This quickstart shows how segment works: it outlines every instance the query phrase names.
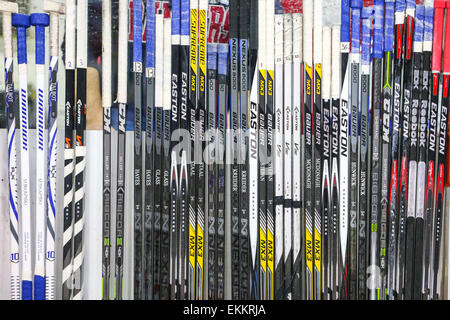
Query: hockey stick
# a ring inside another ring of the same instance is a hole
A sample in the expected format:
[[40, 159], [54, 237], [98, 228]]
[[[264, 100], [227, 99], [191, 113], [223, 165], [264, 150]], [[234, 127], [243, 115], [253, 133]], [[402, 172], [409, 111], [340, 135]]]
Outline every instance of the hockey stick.
[[216, 251], [217, 261], [216, 275], [217, 283], [216, 299], [220, 300], [224, 300], [225, 282], [225, 162], [226, 156], [225, 143], [226, 139], [225, 132], [227, 126], [226, 123], [227, 113], [228, 97], [228, 43], [218, 43], [218, 103], [217, 138], [216, 143], [217, 146], [215, 155], [217, 164], [217, 223], [217, 247]]
[[[314, 191], [314, 212], [313, 223], [314, 227], [313, 242], [313, 265], [312, 294], [311, 299], [317, 300], [321, 300], [321, 273], [322, 245], [322, 236], [323, 232], [322, 227], [323, 214], [322, 209], [322, 155], [323, 151], [322, 140], [322, 99], [321, 95], [322, 89], [322, 23], [323, 15], [322, 0], [314, 0], [313, 24], [314, 34], [313, 41], [314, 47], [313, 51], [314, 71], [313, 121], [312, 133], [314, 137], [314, 148], [313, 167], [314, 177], [313, 181]], [[308, 46], [308, 39], [305, 37], [305, 50], [311, 50]], [[307, 27], [307, 19], [305, 19], [305, 30]], [[305, 87], [308, 88], [308, 82]]]
[[118, 58], [118, 72], [121, 76], [118, 79], [117, 103], [119, 104], [118, 121], [118, 149], [117, 167], [116, 224], [116, 240], [115, 273], [115, 299], [120, 301], [123, 297], [123, 244], [124, 230], [125, 182], [125, 168], [126, 118], [127, 96], [127, 89], [128, 45], [127, 41], [128, 9], [128, 1], [124, 0], [119, 0], [119, 9]]
[[394, 32], [394, 11], [395, 9], [393, 0], [385, 3], [384, 38], [385, 38], [384, 53], [383, 99], [382, 122], [382, 154], [381, 177], [382, 184], [381, 187], [381, 219], [380, 223], [381, 229], [384, 234], [380, 242], [380, 250], [388, 251], [383, 256], [381, 264], [385, 264], [386, 274], [386, 287], [387, 291], [385, 294], [389, 299], [393, 299], [394, 281], [394, 277], [396, 232], [395, 228], [396, 224], [396, 220], [395, 211], [389, 211], [390, 207], [389, 200], [391, 197], [389, 190], [392, 178], [389, 174], [390, 168], [390, 151], [391, 115], [393, 96], [392, 83], [392, 73], [394, 42], [393, 36]]
[[239, 162], [240, 164], [240, 178], [239, 183], [241, 187], [240, 192], [240, 250], [239, 254], [240, 262], [240, 299], [250, 299], [251, 282], [250, 267], [251, 260], [250, 251], [249, 222], [249, 200], [248, 161], [249, 139], [247, 134], [248, 128], [248, 120], [249, 74], [249, 58], [248, 53], [249, 39], [249, 21], [248, 17], [250, 0], [240, 1], [239, 16], [239, 50], [240, 54], [239, 59], [239, 64], [240, 106], [240, 154]]
[[172, 285], [171, 278], [171, 259], [170, 255], [171, 251], [170, 244], [171, 224], [172, 200], [176, 201], [176, 199], [171, 199], [171, 186], [175, 185], [177, 188], [177, 183], [172, 180], [171, 169], [175, 168], [171, 160], [170, 146], [171, 142], [171, 93], [172, 89], [171, 68], [172, 63], [171, 59], [172, 55], [171, 50], [171, 15], [168, 1], [161, 1], [160, 6], [163, 16], [163, 60], [163, 80], [162, 91], [163, 97], [162, 101], [163, 111], [162, 136], [162, 192], [161, 196], [162, 200], [161, 229], [161, 251], [160, 300], [168, 300], [172, 297], [171, 286]]
[[358, 228], [359, 232], [358, 243], [358, 291], [357, 300], [367, 300], [367, 276], [366, 274], [368, 263], [367, 255], [368, 251], [368, 216], [370, 199], [369, 194], [370, 177], [369, 176], [369, 156], [370, 115], [369, 111], [370, 107], [370, 92], [371, 78], [370, 74], [371, 62], [371, 31], [373, 6], [363, 7], [361, 14], [362, 21], [361, 52], [361, 85], [360, 92], [361, 96], [360, 105], [361, 110], [360, 114], [361, 118], [360, 123], [360, 157], [359, 192], [360, 199], [359, 208], [359, 219]]
[[142, 208], [142, 130], [141, 126], [142, 122], [142, 35], [142, 0], [133, 0], [133, 14], [132, 18], [133, 24], [133, 65], [132, 69], [134, 81], [134, 180], [134, 263], [134, 300], [142, 300], [144, 296], [143, 286], [144, 282], [143, 275], [143, 241]]
[[67, 14], [66, 19], [65, 66], [66, 71], [65, 110], [65, 117], [64, 122], [65, 126], [64, 163], [64, 206], [63, 239], [63, 261], [62, 284], [62, 300], [72, 299], [73, 295], [73, 267], [72, 263], [73, 259], [72, 241], [73, 227], [73, 203], [74, 187], [73, 183], [74, 169], [74, 143], [73, 139], [74, 119], [75, 91], [75, 45], [76, 9], [74, 0], [67, 0], [66, 5]]
[[12, 300], [20, 300], [20, 268], [18, 210], [19, 202], [18, 198], [19, 194], [17, 168], [16, 124], [14, 88], [13, 65], [12, 23], [11, 15], [18, 12], [18, 5], [12, 2], [0, 1], [0, 10], [2, 14], [3, 28], [3, 38], [5, 62], [5, 104], [8, 122], [8, 169], [10, 232], [11, 232], [10, 241], [10, 292]]
[[266, 43], [265, 39], [266, 33], [266, 0], [258, 0], [258, 68], [258, 103], [259, 113], [258, 118], [259, 122], [258, 143], [258, 166], [259, 170], [258, 181], [258, 213], [259, 235], [259, 283], [259, 298], [264, 301], [267, 297], [266, 279], [267, 269], [266, 240], [267, 225], [266, 223], [267, 207], [266, 182], [267, 149], [266, 120], [266, 66], [267, 62], [266, 51]]
[[275, 0], [267, 0], [265, 16], [266, 32], [266, 84], [267, 88], [266, 93], [266, 122], [267, 152], [266, 179], [267, 215], [266, 220], [267, 225], [266, 236], [266, 259], [267, 263], [266, 278], [266, 287], [267, 289], [266, 298], [270, 300], [274, 300], [274, 273], [275, 269], [274, 262], [274, 243], [275, 237], [274, 222], [275, 218], [274, 205], [274, 150], [273, 146], [274, 112], [274, 93], [273, 89], [274, 83], [274, 28]]
[[431, 1], [426, 1], [424, 10], [423, 51], [422, 56], [423, 60], [422, 64], [421, 81], [419, 85], [421, 92], [418, 115], [418, 159], [416, 197], [416, 217], [415, 224], [416, 226], [414, 243], [415, 245], [414, 280], [413, 297], [416, 301], [423, 299], [423, 281], [425, 273], [424, 266], [424, 242], [426, 229], [424, 218], [426, 175], [427, 141], [427, 132], [430, 91], [432, 45], [433, 29], [434, 3]]
[[257, 9], [258, 0], [251, 0], [249, 8], [249, 12], [251, 12], [250, 20], [249, 39], [250, 46], [249, 69], [250, 80], [251, 86], [250, 91], [249, 119], [248, 144], [249, 148], [248, 153], [248, 165], [249, 209], [249, 228], [251, 256], [251, 284], [250, 299], [255, 300], [261, 299], [260, 295], [259, 264], [260, 264], [259, 255], [258, 204], [258, 180], [259, 168], [258, 163], [259, 147], [258, 143], [259, 129], [258, 88], [258, 72], [256, 61], [258, 40], [257, 37]]
[[240, 281], [239, 274], [240, 270], [239, 247], [239, 194], [240, 190], [239, 183], [239, 103], [239, 50], [239, 19], [240, 1], [236, 0], [231, 0], [229, 10], [229, 25], [230, 39], [229, 43], [230, 49], [230, 110], [231, 122], [230, 120], [231, 135], [230, 139], [232, 148], [231, 154], [228, 158], [232, 160], [231, 169], [231, 261], [231, 288], [232, 286], [231, 296], [233, 300], [239, 300], [239, 291]]
[[[36, 216], [35, 231], [36, 238], [35, 249], [34, 280], [34, 300], [45, 300], [45, 228], [45, 220], [47, 213], [45, 190], [47, 181], [46, 172], [47, 163], [46, 158], [46, 152], [47, 140], [45, 124], [46, 120], [44, 99], [45, 85], [45, 29], [49, 24], [49, 18], [48, 14], [34, 13], [30, 15], [30, 21], [31, 25], [35, 26], [35, 40], [36, 44], [35, 49], [36, 54], [35, 58], [36, 72], [36, 191], [35, 218]], [[50, 113], [49, 119], [55, 120]], [[50, 170], [47, 175], [50, 179]], [[56, 127], [50, 129], [55, 131]], [[50, 155], [49, 159], [53, 159]], [[50, 136], [49, 142], [52, 137]]]
[[[189, 257], [187, 252], [188, 248], [188, 227], [188, 193], [190, 184], [188, 182], [188, 161], [187, 156], [190, 155], [190, 141], [186, 150], [182, 150], [181, 158], [180, 177], [179, 175], [180, 184], [179, 188], [180, 192], [179, 221], [180, 225], [179, 236], [179, 273], [180, 285], [179, 298], [182, 299], [193, 297], [193, 291], [187, 291], [194, 288], [194, 282], [190, 283], [188, 279], [193, 279], [194, 268], [188, 270], [187, 265], [187, 261]], [[181, 1], [180, 29], [180, 91], [180, 128], [186, 132], [189, 130], [188, 108], [189, 90], [188, 86], [189, 62], [189, 8], [189, 1]], [[188, 292], [192, 292], [191, 296]]]
[[[420, 85], [422, 81], [421, 77], [423, 60], [422, 48], [423, 46], [424, 10], [424, 5], [417, 5], [414, 31], [412, 83], [410, 118], [410, 152], [409, 169], [408, 202], [407, 232], [406, 241], [408, 248], [406, 251], [406, 258], [407, 264], [405, 269], [409, 271], [404, 275], [410, 276], [405, 281], [405, 297], [412, 300], [414, 296], [415, 277], [421, 279], [421, 275], [417, 277], [418, 270], [415, 269], [415, 260], [420, 258], [415, 254], [417, 249], [422, 254], [421, 242], [415, 241], [415, 234], [423, 235], [423, 221], [416, 219], [416, 196], [417, 174], [418, 146], [418, 121], [419, 105], [421, 97], [421, 90]], [[414, 245], [419, 245], [416, 249]]]
[[75, 133], [76, 137], [75, 154], [75, 179], [74, 208], [74, 219], [73, 248], [74, 252], [73, 265], [74, 280], [75, 284], [73, 295], [73, 300], [79, 300], [83, 299], [83, 275], [82, 277], [84, 255], [83, 248], [84, 208], [84, 197], [85, 193], [84, 178], [84, 174], [86, 162], [85, 158], [86, 154], [85, 134], [86, 126], [86, 84], [87, 62], [87, 0], [78, 0], [77, 7], [77, 44], [76, 59], [77, 85], [76, 90], [77, 98], [75, 110]]
[[146, 66], [145, 72], [146, 82], [146, 96], [145, 100], [146, 106], [146, 118], [145, 157], [144, 168], [145, 172], [144, 221], [144, 256], [144, 299], [153, 299], [153, 263], [154, 259], [153, 254], [153, 230], [155, 195], [154, 184], [155, 186], [154, 178], [155, 174], [154, 165], [154, 139], [153, 127], [155, 96], [155, 4], [154, 0], [146, 0], [146, 56], [145, 60]]
[[379, 188], [380, 184], [379, 178], [380, 174], [380, 148], [381, 144], [380, 137], [380, 124], [379, 120], [381, 116], [381, 112], [380, 108], [381, 104], [382, 80], [382, 68], [383, 46], [382, 40], [383, 36], [383, 2], [379, 0], [374, 2], [374, 14], [373, 67], [373, 81], [372, 90], [373, 94], [372, 101], [372, 153], [371, 157], [372, 161], [371, 173], [372, 179], [372, 189], [371, 200], [372, 198], [370, 225], [370, 243], [369, 264], [371, 275], [369, 284], [370, 296], [370, 300], [376, 300], [379, 293], [379, 289], [377, 281], [377, 274], [379, 266], [379, 251], [378, 240], [379, 234], [378, 230], [379, 216], [379, 202], [380, 192]]
[[[189, 188], [188, 194], [189, 202], [189, 229], [188, 233], [189, 259], [189, 269], [188, 278], [189, 287], [188, 299], [203, 299], [203, 253], [204, 231], [204, 221], [197, 220], [196, 188]], [[189, 34], [190, 38], [189, 55], [189, 61], [190, 65], [189, 74], [189, 116], [190, 144], [191, 148], [190, 152], [189, 175], [189, 181], [192, 186], [196, 184], [195, 146], [196, 136], [196, 115], [197, 93], [197, 76], [198, 62], [197, 58], [198, 54], [197, 48], [198, 26], [198, 0], [190, 0], [190, 27]], [[200, 246], [200, 251], [197, 250], [197, 246]]]
[[[170, 71], [171, 77], [171, 88], [170, 92], [171, 96], [170, 131], [170, 179], [170, 246], [170, 299], [177, 299], [179, 292], [179, 280], [178, 267], [179, 227], [179, 188], [181, 185], [179, 181], [177, 154], [174, 147], [176, 143], [172, 138], [173, 134], [179, 127], [179, 109], [180, 79], [179, 75], [180, 63], [179, 59], [180, 47], [180, 26], [181, 4], [180, 0], [172, 0], [171, 4], [172, 8], [171, 13], [171, 67]], [[169, 159], [164, 160], [169, 162]]]
[[283, 81], [281, 84], [284, 88], [283, 91], [284, 97], [283, 101], [284, 139], [283, 145], [284, 149], [283, 169], [284, 175], [283, 179], [284, 185], [283, 189], [284, 207], [284, 287], [285, 293], [284, 298], [288, 299], [292, 299], [293, 289], [293, 262], [292, 239], [292, 149], [292, 89], [291, 85], [292, 77], [292, 56], [293, 44], [292, 40], [293, 36], [292, 29], [293, 26], [291, 8], [285, 6], [286, 2], [282, 1], [284, 9], [283, 24], [284, 39], [283, 46], [283, 60], [284, 64]]
[[[388, 257], [388, 263], [392, 263], [392, 259], [394, 259], [395, 281], [394, 287], [395, 289], [394, 296], [400, 295], [400, 288], [399, 279], [403, 277], [403, 269], [399, 269], [399, 259], [403, 256], [402, 252], [398, 251], [398, 244], [401, 238], [404, 237], [404, 230], [398, 229], [399, 222], [398, 213], [399, 209], [398, 205], [399, 193], [399, 178], [398, 174], [400, 161], [399, 155], [400, 137], [400, 128], [401, 106], [402, 97], [403, 55], [403, 49], [405, 41], [404, 32], [405, 9], [406, 5], [404, 0], [400, 0], [395, 2], [395, 15], [394, 28], [395, 30], [393, 80], [393, 100], [391, 116], [392, 127], [391, 140], [391, 175], [389, 200], [390, 230], [396, 230], [395, 233], [391, 231], [389, 240], [390, 250], [390, 254]], [[391, 257], [392, 253], [392, 246], [396, 247], [395, 257]]]
[[340, 26], [332, 26], [332, 62], [331, 93], [332, 108], [331, 133], [331, 210], [330, 219], [331, 231], [330, 238], [331, 248], [330, 263], [331, 267], [330, 288], [331, 299], [335, 300], [339, 298], [339, 262], [339, 253], [340, 251], [338, 233], [340, 203], [339, 205], [339, 172], [338, 168], [340, 129], [340, 89], [341, 83], [340, 74], [341, 70], [340, 57]]
[[56, 283], [55, 241], [56, 219], [56, 206], [57, 190], [56, 186], [57, 182], [56, 172], [57, 150], [57, 127], [56, 123], [57, 115], [57, 107], [58, 97], [57, 93], [58, 87], [58, 81], [57, 77], [59, 54], [59, 14], [65, 14], [65, 5], [48, 0], [44, 2], [44, 9], [50, 14], [50, 69], [49, 92], [49, 106], [51, 106], [51, 111], [49, 108], [49, 129], [48, 146], [49, 150], [48, 169], [48, 175], [49, 179], [48, 183], [47, 202], [48, 209], [47, 214], [46, 259], [45, 265], [46, 273], [46, 300], [52, 300], [56, 299], [55, 285]]
[[[432, 252], [433, 256], [432, 267], [432, 280], [430, 297], [434, 300], [439, 300], [441, 293], [441, 281], [443, 273], [441, 248], [442, 228], [442, 223], [444, 215], [444, 192], [445, 170], [446, 149], [448, 136], [448, 117], [449, 95], [448, 91], [450, 74], [450, 1], [446, 1], [446, 24], [444, 43], [444, 53], [442, 71], [442, 80], [441, 99], [439, 107], [440, 118], [439, 122], [438, 137], [437, 174], [437, 179], [435, 193], [435, 212], [433, 230], [433, 245]], [[439, 47], [435, 49], [439, 50]]]
[[291, 114], [286, 116], [291, 119], [289, 124], [292, 136], [287, 139], [291, 140], [289, 152], [285, 155], [289, 156], [290, 168], [286, 175], [291, 174], [289, 185], [292, 187], [291, 191], [292, 202], [287, 204], [292, 215], [286, 223], [287, 230], [293, 234], [289, 237], [286, 237], [286, 242], [289, 241], [292, 248], [292, 255], [289, 267], [291, 272], [285, 275], [289, 282], [289, 286], [292, 286], [292, 299], [301, 299], [304, 279], [304, 270], [303, 266], [305, 262], [304, 250], [305, 246], [304, 233], [304, 220], [302, 214], [302, 173], [303, 169], [302, 162], [303, 155], [301, 151], [302, 149], [303, 121], [303, 76], [303, 16], [299, 0], [291, 3], [292, 8], [287, 12], [292, 12], [292, 29], [290, 29], [292, 40], [292, 62], [291, 60], [286, 68], [292, 68], [291, 74], [287, 74], [292, 80], [285, 79], [286, 90], [291, 90], [293, 98], [286, 100], [291, 102]]
[[111, 121], [112, 89], [111, 85], [112, 79], [112, 52], [111, 19], [111, 4], [110, 0], [102, 0], [102, 65], [102, 92], [103, 114], [103, 150], [104, 154], [103, 159], [103, 239], [102, 262], [102, 300], [110, 300], [110, 252], [111, 248], [110, 241], [111, 229], [110, 231], [111, 215]]
[[330, 149], [331, 143], [330, 139], [331, 103], [331, 76], [332, 72], [331, 63], [331, 27], [324, 25], [322, 40], [323, 56], [322, 75], [323, 73], [322, 84], [322, 114], [323, 118], [322, 129], [322, 149], [323, 153], [322, 188], [321, 194], [322, 198], [322, 211], [323, 215], [321, 229], [323, 233], [322, 244], [322, 251], [323, 255], [321, 261], [321, 298], [325, 300], [330, 300], [330, 273], [331, 267], [330, 260], [331, 254], [329, 233], [333, 229], [329, 228], [330, 218], [331, 191], [330, 184]]
[[412, 89], [412, 70], [413, 66], [412, 53], [412, 48], [415, 8], [415, 1], [411, 0], [406, 0], [406, 18], [404, 28], [405, 34], [404, 61], [403, 73], [402, 77], [403, 81], [402, 90], [403, 94], [401, 116], [401, 141], [400, 145], [401, 153], [400, 176], [400, 196], [399, 215], [398, 219], [399, 223], [398, 228], [399, 232], [398, 237], [398, 287], [402, 289], [399, 293], [399, 298], [403, 300], [406, 293], [404, 284], [407, 280], [406, 261], [406, 233], [407, 225], [406, 221], [407, 217], [408, 193], [408, 171], [407, 167], [408, 163], [410, 146], [410, 140], [409, 138], [410, 132], [409, 128], [410, 122], [411, 93]]
[[[154, 160], [154, 186], [155, 190], [154, 215], [153, 244], [153, 296], [155, 300], [160, 300], [161, 271], [161, 224], [162, 202], [162, 179], [162, 150], [163, 128], [163, 74], [164, 70], [163, 61], [164, 50], [163, 46], [164, 32], [164, 18], [161, 2], [155, 2], [156, 11], [155, 18], [155, 92], [154, 96], [155, 100], [155, 137]], [[157, 3], [160, 7], [156, 7]]]
[[313, 281], [314, 251], [314, 236], [313, 232], [315, 216], [313, 212], [314, 204], [314, 197], [313, 188], [314, 184], [313, 179], [314, 171], [313, 167], [315, 166], [313, 156], [313, 136], [314, 132], [313, 127], [314, 123], [313, 116], [313, 101], [314, 97], [312, 92], [313, 84], [313, 50], [312, 45], [313, 37], [312, 33], [313, 27], [313, 3], [308, 1], [304, 3], [303, 12], [304, 24], [303, 31], [304, 47], [303, 51], [305, 75], [304, 73], [305, 89], [306, 89], [304, 99], [305, 125], [304, 129], [305, 135], [305, 213], [305, 239], [306, 261], [306, 294], [305, 299], [312, 300], [314, 292]]
[[441, 66], [443, 30], [445, 1], [435, 1], [433, 40], [432, 49], [432, 73], [430, 106], [428, 115], [429, 121], [427, 147], [427, 179], [425, 195], [425, 231], [424, 240], [425, 244], [424, 251], [424, 262], [423, 293], [423, 298], [427, 300], [431, 298], [432, 256], [432, 250], [434, 242], [433, 236], [434, 208], [435, 180], [436, 169], [435, 168], [437, 141], [439, 91]]
[[357, 296], [357, 217], [358, 197], [357, 193], [358, 159], [358, 146], [359, 116], [360, 102], [359, 98], [360, 82], [360, 67], [361, 57], [360, 53], [361, 9], [364, 3], [360, 0], [351, 0], [351, 42], [350, 65], [350, 92], [351, 98], [350, 121], [350, 196], [349, 239], [349, 246], [348, 250], [349, 258], [349, 299], [355, 300]]
[[[275, 271], [274, 278], [275, 299], [280, 300], [285, 298], [284, 278], [284, 256], [283, 247], [284, 236], [283, 232], [284, 222], [283, 215], [284, 211], [283, 200], [284, 175], [283, 170], [283, 141], [284, 133], [283, 121], [284, 117], [283, 104], [283, 12], [281, 4], [278, 0], [276, 3], [274, 21], [274, 57], [275, 63], [274, 72], [274, 100], [275, 126], [274, 143], [275, 147], [274, 170], [275, 191], [274, 195], [275, 223]], [[243, 106], [241, 104], [241, 111]]]
[[208, 132], [208, 142], [210, 147], [208, 169], [208, 299], [214, 300], [216, 295], [216, 276], [215, 272], [216, 268], [216, 252], [217, 234], [216, 229], [217, 207], [217, 169], [215, 152], [217, 153], [216, 143], [217, 131], [217, 47], [217, 43], [209, 41], [208, 46]]
[[[205, 165], [203, 159], [203, 152], [205, 145], [206, 103], [206, 88], [204, 84], [206, 84], [207, 44], [208, 23], [207, 18], [208, 4], [208, 0], [198, 0], [198, 22], [196, 25], [197, 29], [198, 49], [198, 57], [196, 74], [198, 75], [197, 99], [195, 119], [195, 146], [194, 151], [195, 155], [194, 160], [195, 160], [196, 188], [197, 189], [196, 200], [197, 226], [197, 270], [196, 281], [198, 290], [197, 292], [197, 298], [203, 298], [203, 263], [204, 259], [203, 254], [205, 246], [204, 243], [205, 217]], [[191, 59], [193, 56], [191, 51], [191, 53]], [[191, 27], [194, 25], [191, 22]], [[191, 44], [193, 40], [191, 37]]]
[[21, 226], [22, 230], [21, 234], [22, 238], [22, 273], [21, 277], [22, 287], [22, 300], [32, 300], [32, 294], [31, 235], [31, 220], [30, 187], [29, 156], [28, 133], [29, 126], [28, 119], [28, 102], [27, 79], [27, 61], [26, 30], [30, 25], [30, 19], [28, 15], [20, 14], [13, 14], [12, 19], [12, 25], [16, 27], [17, 35], [17, 48], [19, 79], [20, 103], [20, 126], [21, 130], [20, 149], [21, 149], [20, 156], [21, 196]]
[[340, 204], [339, 209], [339, 222], [340, 258], [339, 285], [339, 299], [347, 299], [348, 290], [347, 287], [347, 272], [348, 264], [347, 257], [348, 227], [348, 214], [349, 196], [348, 192], [349, 184], [348, 177], [349, 161], [348, 144], [349, 140], [348, 133], [349, 109], [348, 105], [349, 101], [349, 63], [348, 65], [350, 46], [350, 12], [348, 0], [341, 0], [341, 31], [340, 35], [341, 39], [341, 84], [340, 107], [340, 132], [339, 155], [339, 200]]

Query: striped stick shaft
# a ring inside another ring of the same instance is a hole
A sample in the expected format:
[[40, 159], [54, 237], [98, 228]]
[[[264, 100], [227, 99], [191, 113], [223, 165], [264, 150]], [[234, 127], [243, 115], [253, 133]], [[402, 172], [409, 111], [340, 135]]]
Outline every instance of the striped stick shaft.
[[65, 139], [64, 144], [64, 199], [63, 203], [64, 207], [63, 218], [63, 261], [62, 284], [62, 298], [65, 300], [72, 299], [73, 295], [73, 268], [72, 264], [73, 254], [72, 246], [73, 224], [73, 203], [74, 187], [73, 183], [74, 163], [74, 144], [73, 140], [74, 118], [75, 92], [75, 38], [76, 16], [75, 0], [66, 1], [67, 11], [73, 13], [66, 15], [66, 57], [65, 62], [66, 76], [65, 104], [64, 117], [64, 135]]
[[76, 54], [77, 58], [76, 62], [77, 72], [77, 100], [75, 108], [75, 116], [76, 114], [75, 125], [76, 142], [75, 151], [75, 182], [74, 205], [74, 231], [73, 235], [74, 247], [73, 269], [74, 275], [74, 287], [73, 300], [79, 300], [83, 299], [83, 282], [82, 269], [84, 256], [83, 247], [84, 211], [84, 198], [85, 192], [84, 177], [86, 149], [85, 142], [86, 116], [86, 79], [87, 57], [87, 1], [83, 0], [77, 3], [77, 50]]

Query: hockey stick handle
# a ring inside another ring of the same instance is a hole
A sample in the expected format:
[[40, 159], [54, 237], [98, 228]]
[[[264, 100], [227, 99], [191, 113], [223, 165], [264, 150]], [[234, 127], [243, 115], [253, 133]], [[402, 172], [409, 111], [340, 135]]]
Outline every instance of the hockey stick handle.
[[218, 74], [221, 75], [227, 75], [228, 65], [227, 63], [228, 59], [228, 44], [226, 43], [220, 43], [218, 46], [218, 51], [217, 49], [218, 57]]
[[359, 54], [360, 52], [361, 26], [360, 28], [361, 22], [361, 8], [363, 7], [363, 3], [362, 0], [351, 0], [351, 21], [352, 25], [351, 38], [351, 52], [354, 54]]
[[118, 78], [118, 84], [117, 103], [127, 104], [127, 82], [128, 54], [127, 32], [128, 28], [128, 0], [119, 0], [119, 21], [118, 44], [118, 74], [120, 75]]
[[[443, 73], [447, 75], [450, 73], [450, 10], [448, 10], [447, 10], [446, 21], [445, 40], [443, 69]], [[450, 1], [447, 0], [446, 4], [446, 8], [450, 9]]]
[[87, 0], [77, 0], [77, 6], [76, 4], [77, 12], [77, 19], [76, 23], [77, 27], [76, 38], [76, 68], [87, 68]]
[[331, 97], [334, 99], [339, 99], [340, 95], [340, 82], [341, 77], [340, 73], [341, 68], [340, 53], [340, 26], [336, 25], [332, 27], [332, 52], [331, 56], [332, 62], [332, 69], [333, 71], [331, 77]]
[[[311, 66], [313, 62], [313, 52], [312, 48], [313, 42], [313, 6], [312, 1], [306, 1], [303, 5], [303, 19], [304, 27], [303, 25], [304, 48], [303, 52], [304, 56], [304, 62], [309, 66]], [[287, 46], [285, 38], [285, 46]], [[289, 45], [292, 46], [292, 43]]]
[[394, 49], [394, 15], [395, 5], [393, 0], [390, 0], [385, 2], [385, 15], [384, 19], [385, 19], [384, 23], [385, 27], [384, 34], [384, 42], [385, 40], [384, 51], [387, 52], [392, 52]]
[[13, 58], [12, 32], [12, 28], [11, 15], [18, 12], [18, 7], [17, 3], [10, 2], [4, 1], [0, 1], [0, 12], [2, 12], [3, 28], [3, 33], [4, 54], [5, 58]]
[[426, 5], [425, 8], [424, 26], [423, 47], [423, 51], [431, 52], [432, 50], [433, 38], [433, 30], [434, 8], [432, 2], [431, 5]]
[[[313, 12], [314, 19], [314, 42], [313, 40], [314, 45], [313, 56], [315, 64], [321, 64], [323, 59], [322, 54], [323, 56], [322, 47], [322, 28], [323, 22], [322, 24], [323, 14], [323, 5], [322, 0], [314, 0], [314, 14]], [[295, 47], [295, 42], [294, 45]]]
[[133, 3], [133, 72], [142, 72], [142, 0], [134, 0]]
[[45, 0], [44, 5], [44, 10], [49, 13], [50, 17], [50, 42], [49, 40], [50, 46], [50, 56], [59, 56], [59, 14], [65, 14], [65, 5], [60, 3], [49, 0]]
[[325, 25], [322, 32], [323, 33], [322, 38], [323, 43], [322, 47], [324, 48], [322, 56], [323, 60], [322, 73], [322, 96], [323, 100], [330, 100], [331, 84], [331, 48], [329, 47], [331, 43], [331, 27]]
[[35, 26], [35, 51], [36, 49], [35, 60], [36, 64], [43, 65], [45, 64], [45, 29], [49, 24], [49, 15], [44, 13], [34, 13], [30, 15], [30, 21], [31, 25]]
[[110, 108], [112, 104], [112, 88], [111, 84], [112, 78], [112, 48], [111, 25], [111, 0], [102, 0], [102, 46], [103, 50], [102, 59], [102, 90], [102, 100], [104, 108]]
[[154, 77], [155, 57], [155, 0], [147, 0], [146, 29], [146, 77]]
[[65, 65], [66, 69], [75, 70], [75, 38], [76, 16], [76, 9], [75, 0], [66, 0], [66, 7], [67, 11], [66, 18], [66, 26], [65, 59], [66, 60]]
[[435, 0], [434, 23], [433, 39], [432, 62], [432, 71], [439, 73], [441, 70], [442, 47], [443, 31], [444, 16], [445, 4], [445, 0]]
[[425, 7], [421, 5], [420, 5], [416, 7], [416, 16], [414, 28], [414, 52], [422, 52], [423, 48], [424, 29]]
[[12, 17], [12, 25], [16, 27], [17, 33], [17, 48], [18, 64], [27, 64], [27, 55], [26, 34], [26, 30], [30, 25], [30, 19], [28, 15], [22, 14], [14, 14]]
[[373, 10], [372, 7], [363, 7], [361, 17], [362, 21], [361, 52], [361, 58], [362, 72], [368, 75], [370, 71], [371, 49], [371, 37], [372, 15]]
[[190, 28], [190, 10], [189, 1], [183, 0], [181, 2], [181, 7], [180, 28], [180, 33], [181, 37], [180, 40], [180, 44], [183, 46], [189, 46]]
[[[349, 0], [342, 0], [341, 3], [341, 22], [340, 37], [340, 41], [342, 45], [348, 45], [350, 41], [350, 13]], [[342, 51], [345, 48], [341, 48]], [[348, 47], [345, 49], [348, 50]], [[310, 1], [305, 1], [308, 2]]]
[[172, 0], [171, 21], [172, 44], [179, 44], [180, 28], [180, 0]]
[[374, 24], [373, 29], [374, 27], [373, 36], [373, 54], [374, 58], [383, 58], [383, 27], [384, 11], [383, 0], [374, 0]]

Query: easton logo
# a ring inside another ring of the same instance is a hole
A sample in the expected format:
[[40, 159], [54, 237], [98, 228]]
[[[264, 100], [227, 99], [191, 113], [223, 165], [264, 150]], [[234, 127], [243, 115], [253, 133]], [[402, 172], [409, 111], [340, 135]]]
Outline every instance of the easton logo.
[[258, 129], [257, 116], [257, 106], [255, 103], [251, 102], [251, 113], [250, 126], [252, 130], [250, 132], [250, 154], [251, 158], [256, 159], [257, 159], [257, 134], [256, 130]]
[[340, 126], [341, 124], [340, 133], [341, 133], [340, 138], [340, 152], [341, 156], [347, 157], [348, 155], [348, 108], [347, 101], [343, 100], [342, 99], [341, 110], [341, 118], [340, 116], [341, 121]]

